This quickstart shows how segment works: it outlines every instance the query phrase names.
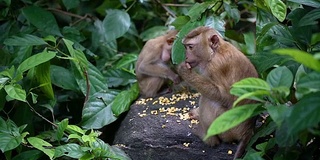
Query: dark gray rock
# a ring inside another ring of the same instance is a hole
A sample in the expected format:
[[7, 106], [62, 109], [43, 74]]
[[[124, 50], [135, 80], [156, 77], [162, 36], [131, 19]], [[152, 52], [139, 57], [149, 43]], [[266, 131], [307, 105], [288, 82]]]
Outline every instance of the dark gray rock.
[[[192, 128], [196, 125], [189, 120], [186, 120], [187, 111], [197, 105], [199, 94], [193, 95], [195, 94], [167, 94], [162, 97], [158, 97], [151, 100], [149, 99], [145, 104], [141, 98], [137, 100], [135, 104], [132, 105], [130, 110], [121, 124], [119, 129], [115, 135], [114, 144], [118, 145], [122, 149], [134, 160], [171, 160], [175, 159], [182, 160], [225, 160], [232, 159], [234, 154], [228, 154], [230, 150], [235, 153], [237, 145], [235, 144], [228, 144], [224, 143], [215, 147], [210, 147], [206, 145], [196, 136], [192, 132]], [[168, 101], [163, 97], [167, 97]]]

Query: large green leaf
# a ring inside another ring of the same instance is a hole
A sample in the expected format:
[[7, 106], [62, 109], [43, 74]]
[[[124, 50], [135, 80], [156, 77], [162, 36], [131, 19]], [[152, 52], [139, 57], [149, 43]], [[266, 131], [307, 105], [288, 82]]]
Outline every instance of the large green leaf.
[[82, 157], [86, 154], [85, 149], [80, 146], [80, 145], [73, 143], [69, 143], [64, 145], [59, 146], [55, 149], [55, 153], [54, 157], [56, 158], [60, 157], [65, 156], [76, 159], [80, 159]]
[[17, 147], [21, 144], [22, 140], [23, 139], [19, 136], [14, 136], [10, 134], [4, 133], [0, 133], [0, 148], [2, 152], [4, 152], [9, 151]]
[[17, 36], [13, 36], [9, 38], [7, 38], [4, 42], [4, 44], [14, 46], [28, 46], [43, 45], [47, 44], [44, 40], [36, 36], [28, 34], [23, 34], [25, 35]]
[[25, 102], [26, 100], [26, 91], [22, 89], [22, 87], [18, 84], [8, 84], [10, 85], [6, 85], [4, 88], [6, 92], [8, 95], [9, 96], [14, 99]]
[[310, 94], [308, 93], [319, 92], [320, 90], [320, 73], [318, 72], [311, 72], [311, 73], [301, 76], [297, 82], [296, 87], [297, 91], [296, 92], [296, 97], [299, 99], [303, 97], [305, 95]]
[[182, 27], [190, 21], [190, 17], [188, 16], [179, 16], [176, 18], [175, 19], [171, 24], [172, 25], [176, 28], [174, 29], [181, 30]]
[[25, 60], [18, 66], [17, 71], [17, 72], [21, 74], [22, 73], [32, 68], [41, 64], [50, 60], [56, 56], [56, 52], [48, 51], [45, 49], [43, 52], [36, 54], [30, 57]]
[[108, 86], [112, 87], [125, 86], [129, 84], [133, 83], [137, 81], [136, 76], [131, 73], [124, 70], [122, 70], [110, 68], [111, 69], [108, 69], [104, 75], [106, 78]]
[[269, 73], [266, 80], [271, 87], [274, 88], [282, 86], [289, 88], [291, 87], [293, 80], [293, 76], [292, 72], [286, 67], [284, 66], [273, 69], [270, 73]]
[[261, 109], [260, 104], [248, 104], [246, 105], [245, 105], [233, 108], [225, 112], [215, 119], [208, 129], [205, 139], [209, 138], [211, 136], [219, 134], [224, 132], [238, 125], [251, 117], [255, 116], [260, 113], [262, 112], [262, 107]]
[[53, 100], [54, 98], [54, 94], [53, 89], [51, 84], [50, 69], [50, 62], [48, 61], [46, 62], [41, 64], [36, 67], [36, 72], [35, 77], [41, 86], [40, 88], [45, 94], [49, 99]]
[[318, 21], [317, 21], [320, 17], [320, 8], [316, 9], [315, 9], [309, 12], [301, 18], [298, 25], [299, 27], [311, 25], [315, 25], [318, 24]]
[[[60, 66], [52, 65], [50, 67], [51, 79], [53, 84], [64, 89], [76, 91], [80, 91], [74, 76], [69, 70]], [[64, 78], [61, 78], [62, 77]]]
[[70, 9], [78, 7], [80, 2], [79, 0], [62, 0], [62, 1], [64, 5], [67, 9], [67, 10], [71, 10]]
[[40, 159], [41, 156], [43, 156], [42, 152], [38, 150], [27, 150], [29, 151], [25, 151], [20, 153], [11, 159], [14, 160], [36, 160]]
[[26, 139], [28, 140], [28, 141], [31, 145], [39, 150], [40, 150], [46, 154], [48, 156], [49, 156], [50, 159], [53, 159], [54, 153], [54, 149], [49, 149], [46, 147], [52, 147], [52, 145], [44, 140], [36, 137], [30, 137]]
[[315, 92], [317, 93], [310, 94], [304, 97], [290, 108], [292, 110], [290, 114], [286, 117], [285, 117], [284, 121], [279, 129], [276, 134], [276, 139], [278, 144], [283, 147], [284, 146], [293, 145], [297, 140], [299, 133], [309, 128], [316, 127], [319, 125], [320, 121], [320, 111], [319, 107], [320, 101], [319, 96], [320, 98], [320, 92]]
[[214, 4], [219, 3], [221, 2], [212, 1], [208, 1], [210, 2], [196, 3], [194, 4], [187, 14], [190, 18], [191, 22], [193, 22], [199, 20], [204, 12], [208, 9], [212, 7], [213, 7]]
[[97, 153], [95, 154], [96, 158], [105, 158], [112, 159], [127, 160], [131, 160], [130, 157], [127, 156], [126, 153], [119, 148], [115, 146], [111, 146], [100, 139], [98, 139], [92, 144], [93, 152]]
[[271, 89], [268, 83], [261, 79], [257, 78], [245, 78], [233, 84], [231, 89], [230, 92], [231, 93], [235, 95], [239, 96], [244, 93], [238, 93], [234, 91], [239, 91], [237, 90], [233, 90], [239, 88], [247, 90], [248, 92], [258, 90], [263, 90], [270, 91]]
[[284, 119], [290, 110], [288, 109], [290, 108], [284, 105], [280, 105], [278, 106], [267, 106], [267, 110], [269, 114], [272, 119], [277, 125], [278, 126], [280, 127]]
[[294, 49], [275, 49], [277, 50], [273, 50], [273, 52], [282, 55], [288, 55], [292, 57], [296, 61], [312, 69], [320, 72], [320, 61], [319, 61], [313, 57], [314, 56], [306, 52], [300, 50]]
[[113, 101], [117, 93], [115, 92], [110, 91], [106, 92], [107, 91], [103, 91], [95, 93], [91, 96], [90, 97], [87, 102], [86, 102], [82, 112], [82, 119], [81, 123], [82, 127], [86, 128], [87, 129], [99, 129], [106, 125], [111, 123], [116, 120], [116, 118], [113, 113], [111, 108], [112, 104], [111, 102]]
[[118, 94], [115, 98], [112, 104], [112, 110], [115, 115], [115, 116], [119, 116], [122, 113], [128, 110], [129, 110], [130, 106], [131, 105], [133, 101], [137, 99], [139, 95], [139, 87], [137, 83], [134, 83], [131, 88], [128, 90], [123, 91]]
[[35, 6], [28, 6], [24, 8], [23, 7], [22, 12], [23, 14], [29, 22], [35, 26], [39, 29], [49, 34], [57, 35], [58, 36], [62, 36], [62, 34], [60, 32], [59, 27], [55, 18], [52, 13], [47, 11], [42, 8]]
[[146, 30], [140, 34], [140, 38], [144, 41], [146, 41], [160, 36], [165, 34], [168, 30], [168, 27], [162, 26], [154, 26]]
[[[63, 39], [63, 40], [67, 47], [70, 54], [73, 59], [72, 62], [73, 62], [71, 66], [77, 82], [83, 94], [86, 95], [87, 93], [88, 88], [90, 90], [89, 95], [91, 95], [97, 92], [108, 89], [108, 87], [105, 81], [106, 81], [104, 77], [98, 69], [92, 64], [87, 60], [83, 52], [78, 50], [73, 49], [73, 42], [69, 40], [65, 39]], [[88, 87], [87, 83], [88, 81], [89, 85]]]
[[62, 120], [62, 121], [58, 123], [58, 126], [56, 134], [57, 136], [57, 140], [59, 140], [60, 141], [64, 134], [64, 132], [67, 128], [69, 122], [68, 119], [66, 119]]
[[300, 4], [302, 4], [313, 7], [318, 8], [320, 7], [320, 3], [319, 0], [289, 0], [287, 1], [294, 2]]
[[287, 7], [286, 7], [285, 3], [284, 3], [280, 0], [270, 0], [268, 1], [267, 2], [267, 3], [269, 7], [270, 8], [273, 15], [281, 22], [283, 22], [285, 20], [287, 11]]
[[251, 61], [257, 69], [258, 73], [262, 73], [266, 71], [272, 67], [276, 64], [281, 64], [282, 61], [286, 61], [285, 57], [280, 55], [276, 55], [271, 53], [257, 53], [259, 54], [255, 54], [249, 57]]
[[26, 125], [19, 127], [16, 126], [14, 122], [10, 120], [10, 119], [6, 121], [4, 120], [0, 117], [0, 150], [3, 152], [9, 151], [19, 146], [24, 138], [28, 133], [27, 132], [23, 133], [22, 132]]
[[127, 12], [120, 10], [110, 9], [105, 12], [107, 12], [107, 16], [105, 17], [103, 21], [103, 25], [105, 33], [105, 38], [106, 36], [107, 41], [112, 41], [119, 37], [120, 37], [126, 33], [129, 29], [131, 22], [129, 14]]

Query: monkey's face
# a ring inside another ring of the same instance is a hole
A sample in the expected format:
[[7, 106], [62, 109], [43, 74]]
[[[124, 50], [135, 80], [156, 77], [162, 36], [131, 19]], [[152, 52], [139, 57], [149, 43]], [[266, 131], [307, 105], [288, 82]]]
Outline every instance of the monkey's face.
[[189, 64], [191, 68], [192, 68], [196, 67], [199, 63], [199, 59], [196, 55], [194, 49], [195, 51], [194, 45], [192, 44], [185, 44], [184, 47], [185, 45], [186, 53], [186, 58], [185, 62]]

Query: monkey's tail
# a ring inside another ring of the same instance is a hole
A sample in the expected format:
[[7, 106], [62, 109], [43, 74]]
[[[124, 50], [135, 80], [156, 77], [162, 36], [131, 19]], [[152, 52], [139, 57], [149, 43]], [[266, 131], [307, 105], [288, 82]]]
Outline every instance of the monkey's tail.
[[236, 158], [241, 158], [243, 155], [248, 143], [249, 143], [250, 140], [252, 136], [250, 135], [248, 135], [244, 137], [240, 142], [237, 148], [236, 152], [234, 156], [234, 160], [238, 159]]

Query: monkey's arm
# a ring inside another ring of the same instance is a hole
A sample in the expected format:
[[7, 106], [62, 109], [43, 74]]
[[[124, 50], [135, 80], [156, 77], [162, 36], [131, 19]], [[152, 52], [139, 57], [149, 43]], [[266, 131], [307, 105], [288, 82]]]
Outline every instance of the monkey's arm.
[[204, 96], [209, 98], [210, 99], [216, 100], [225, 104], [225, 102], [229, 101], [230, 95], [225, 88], [221, 85], [216, 84], [215, 82], [208, 77], [202, 76], [204, 75], [199, 74], [195, 71], [191, 69], [188, 69], [188, 65], [184, 62], [180, 64], [177, 69], [179, 75], [188, 83]]
[[175, 83], [179, 83], [180, 82], [180, 78], [179, 77], [176, 73], [172, 71], [172, 69], [168, 67], [169, 66], [161, 62], [152, 62], [152, 61], [149, 63], [141, 63], [141, 64], [138, 69], [141, 73], [151, 76], [156, 77], [168, 78], [169, 79]]

